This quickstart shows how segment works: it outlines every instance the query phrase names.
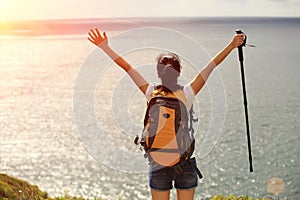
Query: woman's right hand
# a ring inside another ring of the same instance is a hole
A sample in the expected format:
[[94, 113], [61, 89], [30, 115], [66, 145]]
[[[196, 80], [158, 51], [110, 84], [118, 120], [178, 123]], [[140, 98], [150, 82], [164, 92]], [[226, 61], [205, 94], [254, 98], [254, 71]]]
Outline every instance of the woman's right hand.
[[108, 40], [107, 36], [105, 32], [103, 32], [103, 37], [96, 26], [96, 28], [95, 29], [91, 29], [88, 33], [89, 35], [88, 40], [90, 41], [97, 46], [102, 49], [106, 48], [107, 46], [108, 48]]
[[241, 33], [243, 34], [235, 34], [235, 35], [232, 40], [230, 44], [230, 45], [234, 48], [238, 47], [244, 43], [245, 35], [246, 34]]

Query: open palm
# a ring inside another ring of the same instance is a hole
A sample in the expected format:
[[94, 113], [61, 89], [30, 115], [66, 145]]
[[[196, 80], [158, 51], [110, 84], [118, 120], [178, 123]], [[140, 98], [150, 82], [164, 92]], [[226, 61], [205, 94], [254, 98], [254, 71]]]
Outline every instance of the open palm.
[[101, 48], [104, 48], [108, 46], [108, 40], [107, 36], [105, 32], [103, 32], [103, 37], [101, 34], [98, 29], [99, 28], [94, 28], [96, 29], [91, 29], [88, 33], [89, 35], [88, 40], [95, 44], [96, 45]]

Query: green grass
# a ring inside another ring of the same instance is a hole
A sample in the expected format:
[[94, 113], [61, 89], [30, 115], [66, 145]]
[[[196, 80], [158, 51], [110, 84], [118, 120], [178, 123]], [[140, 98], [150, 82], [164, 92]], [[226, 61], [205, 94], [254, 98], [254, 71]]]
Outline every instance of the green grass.
[[15, 178], [9, 176], [4, 174], [0, 174], [0, 199], [7, 199], [11, 200], [16, 199], [22, 200], [20, 199], [29, 199], [36, 200], [45, 199], [49, 198], [47, 193], [40, 190], [37, 186], [31, 185], [25, 181]]
[[[0, 200], [87, 200], [81, 197], [72, 197], [70, 196], [66, 193], [64, 196], [60, 197], [55, 197], [53, 198], [49, 197], [47, 193], [40, 190], [37, 186], [29, 184], [28, 182], [3, 174], [0, 173]], [[100, 198], [96, 198], [93, 200], [101, 200]]]
[[[37, 186], [29, 184], [28, 182], [3, 174], [0, 173], [0, 200], [89, 200], [82, 197], [72, 197], [66, 193], [65, 194], [64, 196], [60, 197], [49, 197], [47, 193], [40, 190]], [[260, 199], [256, 199], [249, 197], [245, 196], [241, 196], [237, 197], [230, 195], [226, 197], [225, 197], [221, 195], [217, 195], [213, 197], [212, 196], [211, 200], [269, 200], [265, 198]], [[91, 200], [101, 200], [101, 198], [95, 198], [93, 199], [88, 199]], [[118, 200], [122, 199], [123, 198], [119, 197]]]

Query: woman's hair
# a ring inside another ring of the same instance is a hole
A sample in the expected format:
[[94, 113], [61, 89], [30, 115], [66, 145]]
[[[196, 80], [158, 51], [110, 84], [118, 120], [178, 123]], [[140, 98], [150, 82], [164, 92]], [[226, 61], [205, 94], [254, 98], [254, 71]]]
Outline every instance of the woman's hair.
[[180, 60], [178, 56], [174, 53], [168, 52], [170, 53], [164, 53], [160, 54], [157, 58], [157, 70], [159, 76], [160, 76], [163, 85], [171, 90], [174, 90], [180, 86], [177, 83], [177, 79], [180, 74], [181, 70]]
[[180, 75], [181, 69], [180, 60], [179, 56], [174, 53], [168, 52], [170, 53], [164, 53], [160, 54], [157, 58], [157, 69], [158, 73], [162, 72], [165, 68], [167, 65], [178, 72]]

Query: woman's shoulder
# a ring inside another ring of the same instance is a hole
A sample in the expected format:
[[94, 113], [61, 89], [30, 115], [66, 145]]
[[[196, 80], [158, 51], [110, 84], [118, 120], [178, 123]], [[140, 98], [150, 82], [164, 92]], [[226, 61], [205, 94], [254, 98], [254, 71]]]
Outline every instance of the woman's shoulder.
[[152, 93], [155, 88], [155, 84], [151, 83], [150, 84], [149, 82], [148, 87], [146, 90], [145, 96], [147, 100], [150, 100]]
[[183, 89], [184, 93], [187, 93], [192, 95], [195, 96], [195, 94], [190, 84], [189, 83], [185, 85], [184, 84]]

